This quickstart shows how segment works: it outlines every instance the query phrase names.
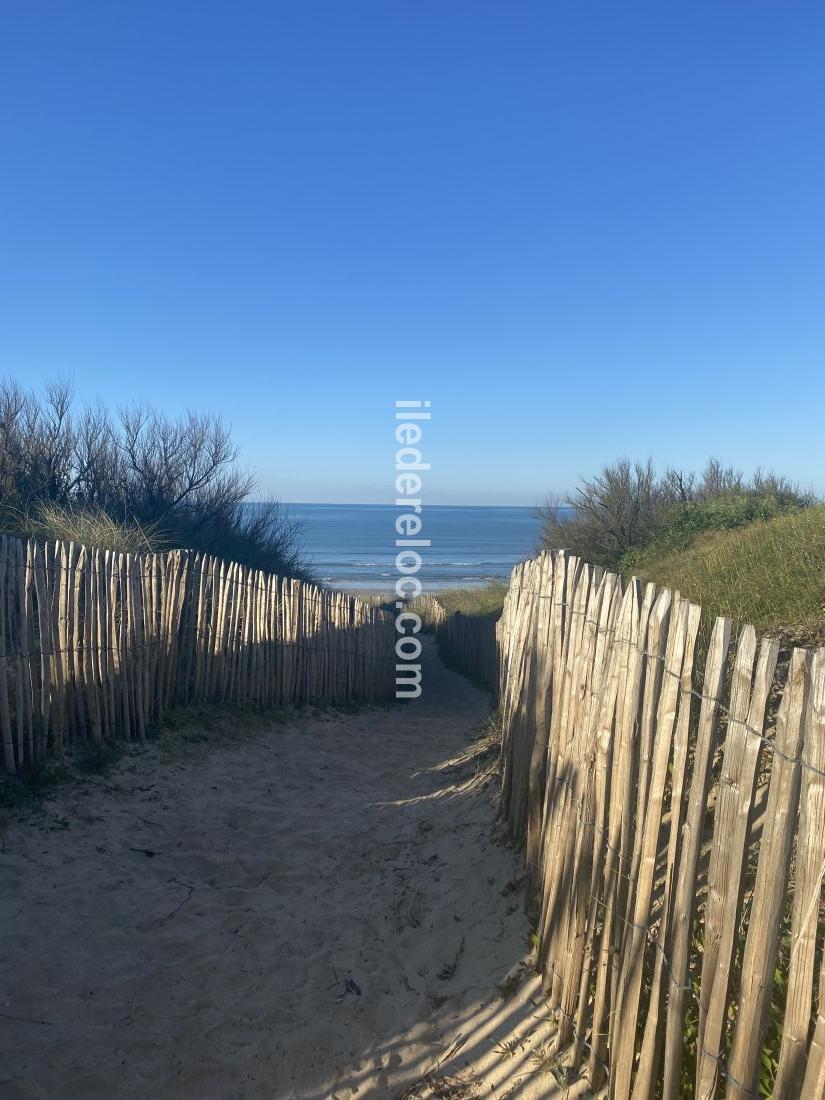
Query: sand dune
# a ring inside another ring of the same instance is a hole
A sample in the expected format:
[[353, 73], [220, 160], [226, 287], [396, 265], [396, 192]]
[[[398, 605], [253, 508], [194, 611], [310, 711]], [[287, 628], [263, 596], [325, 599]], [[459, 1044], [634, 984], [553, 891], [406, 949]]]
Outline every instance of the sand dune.
[[526, 955], [529, 931], [520, 890], [521, 857], [505, 843], [492, 806], [495, 788], [482, 774], [487, 762], [471, 746], [482, 731], [489, 700], [429, 655], [426, 697], [415, 704], [348, 715], [301, 716], [270, 729], [191, 746], [170, 762], [160, 764], [156, 745], [127, 758], [115, 773], [63, 789], [35, 821], [13, 822], [2, 839], [0, 910], [4, 963], [0, 986], [0, 1094], [5, 1098], [315, 1098], [464, 1096], [523, 1097], [561, 1095], [550, 1072], [537, 1066], [533, 1053], [548, 1038], [549, 1026], [534, 976], [525, 977], [508, 1000], [496, 988]]

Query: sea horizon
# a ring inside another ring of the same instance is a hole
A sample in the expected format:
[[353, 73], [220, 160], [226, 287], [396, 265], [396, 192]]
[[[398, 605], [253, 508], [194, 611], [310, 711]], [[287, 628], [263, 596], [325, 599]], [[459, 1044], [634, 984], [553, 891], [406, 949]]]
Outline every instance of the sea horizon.
[[[422, 509], [423, 528], [417, 537], [430, 540], [431, 545], [421, 549], [423, 564], [417, 575], [425, 592], [478, 587], [496, 583], [506, 583], [515, 564], [533, 555], [539, 547], [541, 522], [536, 506], [431, 504]], [[285, 501], [281, 503], [287, 516], [299, 526], [298, 542], [301, 554], [319, 583], [330, 587], [377, 594], [392, 591], [398, 576], [395, 566], [396, 545], [395, 519], [400, 510], [395, 504], [324, 504]]]

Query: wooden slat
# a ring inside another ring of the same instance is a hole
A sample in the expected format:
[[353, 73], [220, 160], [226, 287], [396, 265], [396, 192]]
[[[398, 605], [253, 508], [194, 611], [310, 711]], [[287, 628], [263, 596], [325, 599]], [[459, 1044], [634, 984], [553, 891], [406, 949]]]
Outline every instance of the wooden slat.
[[642, 599], [639, 583], [633, 578], [625, 592], [614, 644], [617, 649], [616, 711], [613, 720], [612, 768], [608, 778], [607, 836], [604, 841], [607, 850], [602, 905], [602, 921], [597, 954], [589, 1074], [595, 1088], [602, 1083], [608, 1056], [608, 1044], [613, 1034], [614, 1011], [612, 1004], [620, 966], [619, 950], [624, 929], [616, 917], [623, 910], [629, 867], [629, 853], [626, 842], [626, 816], [631, 806], [633, 738], [638, 711], [643, 666], [640, 639], [646, 636], [653, 602], [653, 590], [648, 586]]
[[682, 835], [685, 785], [692, 711], [695, 650], [702, 610], [696, 605], [687, 604], [686, 636], [679, 693], [678, 713], [675, 731], [670, 781], [671, 793], [667, 826], [668, 836], [667, 857], [662, 885], [657, 927], [651, 938], [654, 954], [654, 970], [648, 998], [648, 1007], [633, 1094], [639, 1100], [645, 1100], [654, 1093], [654, 1083], [658, 1078], [661, 1047], [664, 1036], [664, 998], [665, 960], [671, 956], [671, 910]]
[[807, 1046], [812, 1012], [817, 926], [819, 921], [823, 875], [825, 871], [825, 699], [822, 694], [823, 667], [825, 651], [819, 650], [816, 655], [815, 684], [809, 702], [802, 757], [800, 809], [791, 928], [790, 956], [786, 1003], [779, 1061], [773, 1094], [775, 1100], [793, 1100], [804, 1095], [801, 1090], [806, 1072]]
[[55, 746], [57, 751], [61, 752], [64, 744], [70, 737], [69, 701], [70, 681], [70, 660], [68, 626], [68, 611], [70, 596], [70, 574], [68, 562], [68, 545], [61, 541], [56, 545], [55, 562], [55, 582], [58, 588], [56, 636], [57, 651], [56, 655], [57, 679], [60, 685], [60, 696], [55, 711]]
[[8, 540], [6, 536], [0, 536], [0, 735], [2, 739], [4, 768], [10, 775], [17, 771], [14, 746], [8, 688], [9, 682], [8, 650], [7, 641], [7, 602], [6, 597], [8, 564]]
[[548, 694], [552, 686], [552, 655], [551, 632], [553, 623], [554, 561], [551, 554], [541, 556], [538, 597], [536, 612], [535, 664], [532, 719], [534, 726], [533, 744], [528, 769], [526, 855], [528, 873], [532, 878], [537, 872], [540, 855], [541, 827], [543, 815], [549, 724]]
[[80, 634], [82, 649], [81, 658], [83, 685], [88, 721], [87, 735], [97, 742], [102, 739], [102, 727], [100, 713], [100, 707], [95, 670], [95, 618], [93, 581], [94, 565], [94, 550], [90, 549], [83, 558], [82, 585], [82, 629]]
[[569, 572], [567, 634], [560, 673], [562, 680], [557, 708], [554, 718], [559, 734], [555, 736], [558, 762], [552, 778], [553, 787], [548, 793], [550, 807], [544, 839], [544, 861], [542, 909], [539, 924], [540, 943], [539, 959], [553, 1008], [557, 1007], [559, 974], [556, 967], [560, 931], [559, 927], [564, 915], [562, 900], [565, 888], [564, 870], [571, 856], [570, 850], [577, 814], [574, 777], [576, 750], [573, 727], [569, 723], [569, 716], [576, 707], [575, 686], [579, 677], [579, 652], [584, 630], [591, 575], [588, 567], [578, 571], [575, 567]]
[[683, 602], [676, 610], [669, 632], [664, 666], [665, 670], [657, 713], [649, 792], [645, 810], [638, 877], [633, 895], [632, 918], [628, 923], [616, 1001], [619, 1011], [615, 1024], [617, 1035], [614, 1057], [613, 1097], [625, 1100], [630, 1094], [634, 1050], [647, 934], [665, 787], [667, 781], [684, 655], [687, 643], [688, 605]]
[[704, 926], [704, 956], [702, 970], [697, 1076], [697, 1099], [711, 1100], [715, 1094], [723, 1050], [723, 1032], [734, 950], [749, 822], [752, 806], [766, 707], [779, 652], [779, 643], [771, 638], [762, 642], [752, 686], [750, 680], [756, 641], [754, 628], [746, 627], [740, 636], [719, 790], [714, 817], [714, 832], [708, 875], [708, 890]]
[[691, 932], [696, 892], [695, 881], [713, 757], [716, 749], [719, 702], [732, 629], [730, 620], [717, 618], [712, 632], [706, 660], [690, 790], [675, 892], [669, 973], [664, 1065], [663, 1098], [673, 1100], [681, 1094], [681, 1080], [683, 1053], [683, 1034]]
[[568, 919], [560, 925], [563, 931], [559, 1004], [560, 1017], [554, 1046], [560, 1054], [572, 1039], [581, 1041], [585, 1026], [584, 989], [591, 964], [592, 952], [587, 936], [588, 929], [593, 928], [596, 918], [594, 899], [599, 869], [594, 863], [597, 791], [594, 761], [598, 752], [597, 735], [600, 719], [600, 703], [611, 647], [608, 638], [616, 607], [617, 588], [614, 577], [594, 574], [595, 591], [588, 612], [588, 640], [584, 656], [588, 670], [580, 690], [584, 695], [584, 705], [577, 720], [582, 728], [577, 764], [580, 779], [577, 785], [577, 807], [573, 854], [568, 890]]
[[72, 594], [70, 644], [72, 651], [72, 674], [74, 689], [74, 741], [85, 740], [88, 732], [87, 713], [88, 713], [84, 674], [84, 639], [82, 598], [84, 586], [84, 574], [87, 551], [84, 547], [77, 547], [73, 560], [71, 577]]
[[571, 684], [572, 704], [568, 719], [573, 736], [569, 741], [567, 789], [570, 811], [564, 822], [560, 864], [558, 868], [560, 906], [558, 917], [552, 922], [544, 955], [553, 968], [553, 983], [550, 999], [552, 1005], [560, 1010], [560, 1021], [556, 1041], [559, 1050], [566, 1044], [572, 1023], [572, 1015], [577, 999], [582, 954], [576, 941], [580, 934], [576, 927], [586, 920], [587, 906], [584, 890], [589, 880], [588, 858], [592, 848], [592, 808], [589, 794], [593, 738], [591, 714], [594, 701], [592, 687], [597, 656], [604, 655], [599, 643], [600, 608], [605, 583], [597, 584], [595, 570], [588, 570], [583, 577], [586, 594], [573, 664], [574, 672]]
[[623, 647], [616, 640], [617, 631], [621, 636], [622, 614], [630, 605], [622, 598], [621, 587], [616, 577], [611, 607], [608, 616], [603, 620], [606, 667], [593, 734], [593, 757], [592, 796], [589, 804], [592, 812], [592, 856], [589, 905], [586, 929], [582, 936], [585, 940], [573, 1039], [572, 1065], [578, 1065], [583, 1055], [585, 1036], [589, 1023], [591, 1028], [598, 998], [590, 997], [595, 978], [592, 972], [598, 941], [597, 930], [603, 906], [610, 895], [611, 853], [607, 848], [609, 775], [613, 753], [614, 741], [612, 736], [618, 698]]
[[12, 540], [9, 545], [7, 572], [8, 581], [7, 626], [9, 633], [9, 651], [14, 654], [13, 663], [15, 706], [14, 715], [16, 732], [15, 743], [17, 766], [21, 767], [25, 761], [24, 748], [25, 706], [24, 701], [25, 689], [24, 685], [21, 620], [18, 604], [21, 596], [21, 583], [20, 563], [22, 551], [22, 543], [18, 540]]
[[62, 585], [62, 563], [59, 543], [47, 543], [47, 597], [51, 643], [50, 673], [51, 687], [51, 700], [52, 750], [58, 755], [62, 753], [63, 743], [63, 724], [62, 713], [63, 693], [62, 656], [60, 651], [59, 602]]
[[[815, 1028], [808, 1055], [807, 1065], [801, 1095], [805, 1097], [825, 1097], [825, 951], [823, 951], [819, 976], [818, 995], [818, 1003]], [[813, 658], [812, 685], [807, 712], [807, 720], [811, 727], [821, 731], [825, 728], [825, 649], [819, 649]]]
[[803, 726], [808, 699], [811, 656], [806, 650], [794, 649], [788, 677], [778, 712], [774, 742], [777, 750], [774, 754], [746, 941], [742, 961], [742, 973], [735, 1032], [729, 1063], [729, 1077], [726, 1094], [727, 1100], [743, 1100], [755, 1091], [763, 1036], [774, 982], [780, 922], [786, 898], [791, 849], [799, 801], [800, 769], [798, 761], [802, 750]]
[[38, 654], [32, 652], [33, 588], [33, 545], [31, 541], [21, 551], [19, 575], [20, 579], [20, 642], [23, 672], [24, 740], [25, 760], [32, 764], [35, 760], [35, 740], [34, 735], [36, 687], [36, 669], [34, 663]]
[[[667, 647], [671, 620], [678, 618], [681, 596], [666, 589], [656, 592], [651, 584], [645, 592], [649, 601], [653, 601], [641, 655], [644, 687], [638, 726], [640, 732], [634, 744], [632, 781], [636, 789], [624, 814], [626, 823], [636, 822], [632, 838], [630, 864], [624, 881], [625, 895], [624, 910], [619, 917], [628, 922], [632, 916], [635, 888], [638, 881], [644, 837], [644, 824], [649, 790], [652, 749], [665, 670]], [[624, 923], [623, 939], [630, 935], [630, 925]]]

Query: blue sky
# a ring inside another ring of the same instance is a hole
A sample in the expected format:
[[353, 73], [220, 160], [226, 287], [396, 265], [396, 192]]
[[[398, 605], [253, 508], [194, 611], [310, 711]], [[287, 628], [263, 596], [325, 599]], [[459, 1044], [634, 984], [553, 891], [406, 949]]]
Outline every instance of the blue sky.
[[287, 500], [376, 501], [391, 499], [395, 398], [429, 398], [435, 415], [425, 442], [433, 468], [425, 488], [431, 502], [532, 503], [621, 454], [696, 467], [711, 453], [749, 470], [761, 463], [825, 492], [825, 65], [825, 5], [799, 2], [591, 3], [519, 2], [61, 3], [11, 1], [3, 6], [0, 54], [0, 372], [34, 385], [57, 375], [72, 377], [79, 397], [116, 404], [141, 398], [173, 412], [191, 405], [224, 412], [265, 489]]

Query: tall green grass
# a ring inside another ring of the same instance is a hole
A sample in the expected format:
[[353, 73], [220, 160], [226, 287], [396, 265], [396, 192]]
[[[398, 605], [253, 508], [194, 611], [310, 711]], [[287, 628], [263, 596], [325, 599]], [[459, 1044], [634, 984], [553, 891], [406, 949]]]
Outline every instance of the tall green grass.
[[432, 594], [449, 614], [457, 612], [467, 615], [497, 617], [501, 614], [508, 585], [502, 582], [495, 582], [483, 587], [462, 589], [450, 589]]
[[759, 631], [774, 633], [801, 644], [825, 643], [825, 506], [816, 506], [733, 530], [708, 532], [698, 535], [687, 549], [663, 552], [653, 547], [637, 556], [627, 571], [664, 586], [679, 589], [683, 595], [702, 606], [707, 615], [725, 615], [740, 623], [752, 623]]

